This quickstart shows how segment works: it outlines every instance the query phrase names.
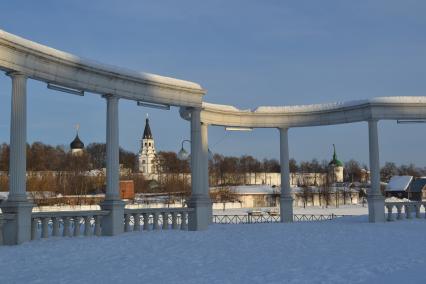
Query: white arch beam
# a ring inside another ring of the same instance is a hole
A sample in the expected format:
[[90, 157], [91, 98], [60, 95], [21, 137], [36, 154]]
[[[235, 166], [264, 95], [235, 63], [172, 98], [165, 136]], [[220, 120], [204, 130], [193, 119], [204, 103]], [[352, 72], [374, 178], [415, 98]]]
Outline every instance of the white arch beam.
[[29, 78], [66, 87], [104, 95], [109, 94], [131, 100], [178, 106], [184, 106], [201, 107], [202, 97], [206, 91], [202, 89], [200, 85], [190, 82], [152, 74], [137, 72], [102, 64], [75, 56], [22, 38], [4, 31], [0, 29], [0, 69], [9, 72], [15, 71], [24, 74]]
[[[318, 104], [294, 106], [262, 106], [252, 110], [241, 110], [232, 106], [215, 104], [203, 102], [203, 106], [201, 114], [201, 121], [210, 125], [237, 127], [264, 128], [285, 128], [329, 125], [367, 121], [372, 119], [377, 120], [397, 120], [426, 119], [426, 96], [418, 96], [416, 97], [379, 97], [367, 100], [363, 100], [338, 103]], [[184, 111], [181, 111], [182, 118], [187, 119]]]

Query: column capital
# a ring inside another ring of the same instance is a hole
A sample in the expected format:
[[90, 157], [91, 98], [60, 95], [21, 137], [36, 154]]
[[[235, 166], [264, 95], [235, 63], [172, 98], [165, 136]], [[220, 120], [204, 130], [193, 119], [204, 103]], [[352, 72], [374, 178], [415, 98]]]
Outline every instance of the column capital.
[[21, 77], [28, 78], [26, 77], [28, 76], [23, 73], [19, 71], [8, 71], [10, 72], [6, 72], [6, 75], [13, 78], [14, 77]]
[[117, 100], [118, 102], [119, 98], [120, 97], [110, 94], [105, 94], [101, 96], [107, 100]]
[[195, 112], [201, 112], [202, 108], [200, 107], [191, 107], [187, 109], [192, 113]]

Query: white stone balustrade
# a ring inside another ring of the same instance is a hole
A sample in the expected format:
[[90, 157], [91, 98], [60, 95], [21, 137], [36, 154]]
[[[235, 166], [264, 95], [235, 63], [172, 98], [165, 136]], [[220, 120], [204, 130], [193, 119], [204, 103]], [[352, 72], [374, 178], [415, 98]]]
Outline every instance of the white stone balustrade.
[[56, 237], [70, 237], [72, 236], [77, 237], [81, 235], [81, 225], [84, 224], [84, 228], [83, 232], [84, 236], [90, 236], [94, 235], [99, 236], [101, 235], [101, 227], [100, 225], [101, 217], [107, 215], [108, 211], [97, 210], [99, 211], [66, 211], [44, 212], [32, 213], [31, 232], [31, 239], [35, 240], [39, 238], [48, 238], [49, 236]]
[[[396, 214], [396, 220], [400, 220], [404, 219], [404, 217], [407, 219], [412, 219], [414, 214], [415, 219], [416, 218], [421, 218], [421, 212], [420, 212], [422, 207], [426, 210], [426, 203], [424, 200], [423, 202], [417, 201], [412, 201], [408, 202], [387, 202], [386, 201], [385, 206], [387, 213], [387, 221], [393, 221], [395, 220], [394, 215], [395, 212]], [[393, 211], [395, 207], [396, 211]], [[426, 212], [425, 214], [425, 219], [426, 217]]]
[[188, 230], [188, 213], [194, 210], [191, 208], [158, 208], [154, 209], [125, 209], [124, 218], [124, 232], [139, 231], [142, 229], [146, 231], [153, 230], [162, 230], [175, 229]]

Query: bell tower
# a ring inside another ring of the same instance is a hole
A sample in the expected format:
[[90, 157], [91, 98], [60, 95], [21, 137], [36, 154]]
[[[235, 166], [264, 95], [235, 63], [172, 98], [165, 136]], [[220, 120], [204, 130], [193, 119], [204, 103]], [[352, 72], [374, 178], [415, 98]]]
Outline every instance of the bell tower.
[[150, 127], [148, 115], [147, 115], [145, 127], [141, 141], [141, 145], [140, 150], [138, 156], [139, 167], [139, 171], [146, 177], [150, 179], [152, 174], [156, 173], [155, 164], [155, 158], [156, 154], [155, 145], [154, 139]]

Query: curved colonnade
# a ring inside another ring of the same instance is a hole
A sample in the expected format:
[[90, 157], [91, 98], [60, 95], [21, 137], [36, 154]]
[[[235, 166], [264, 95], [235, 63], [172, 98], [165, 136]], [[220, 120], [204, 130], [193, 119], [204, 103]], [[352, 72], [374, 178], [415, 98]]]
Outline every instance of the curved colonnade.
[[[336, 103], [289, 106], [262, 106], [252, 110], [240, 110], [233, 106], [203, 102], [200, 120], [206, 130], [208, 125], [219, 126], [249, 128], [278, 128], [280, 136], [281, 189], [282, 188], [280, 207], [282, 222], [291, 222], [293, 214], [292, 209], [292, 197], [290, 185], [288, 132], [288, 128], [331, 125], [360, 122], [364, 121], [368, 122], [369, 140], [369, 154], [371, 177], [371, 188], [369, 194], [369, 222], [380, 222], [385, 221], [384, 210], [384, 199], [380, 191], [380, 169], [379, 154], [378, 131], [377, 124], [379, 120], [411, 120], [426, 119], [426, 97], [379, 97], [371, 99]], [[181, 115], [185, 120], [191, 117], [190, 113], [186, 108], [181, 108]], [[208, 144], [207, 140], [202, 143]]]
[[[26, 191], [26, 176], [27, 90], [27, 80], [32, 79], [44, 82], [53, 89], [75, 94], [82, 95], [87, 92], [100, 95], [106, 100], [106, 140], [107, 152], [106, 163], [107, 181], [105, 201], [101, 205], [102, 209], [110, 212], [102, 219], [102, 235], [115, 235], [123, 232], [124, 203], [119, 196], [119, 148], [118, 105], [120, 99], [132, 100], [139, 103], [186, 107], [194, 111], [193, 117], [199, 116], [203, 96], [206, 92], [201, 86], [195, 83], [157, 75], [138, 72], [102, 64], [75, 56], [22, 38], [4, 31], [0, 29], [0, 70], [4, 71], [12, 79], [12, 85], [10, 143], [10, 176], [9, 195], [7, 201], [1, 205], [2, 212], [15, 215], [14, 220], [5, 224], [3, 229], [4, 243], [9, 244], [17, 244], [30, 240], [31, 232], [31, 213], [33, 205], [27, 200]], [[190, 215], [190, 229], [195, 230], [202, 228], [196, 221], [195, 214]], [[201, 140], [201, 133], [193, 130], [193, 141]], [[196, 168], [195, 176], [200, 176]]]
[[369, 195], [369, 214], [371, 222], [384, 221], [384, 205], [380, 190], [377, 121], [384, 119], [426, 119], [426, 97], [391, 97], [352, 102], [298, 106], [270, 107], [259, 107], [254, 110], [240, 110], [234, 107], [203, 102], [203, 96], [206, 92], [200, 85], [191, 82], [150, 74], [137, 72], [102, 64], [75, 56], [22, 38], [0, 30], [0, 67], [12, 80], [11, 126], [10, 133], [10, 183], [8, 200], [2, 206], [2, 212], [14, 214], [15, 220], [5, 225], [5, 243], [14, 244], [29, 240], [32, 204], [27, 201], [25, 184], [26, 170], [26, 128], [27, 94], [26, 85], [27, 79], [39, 80], [66, 92], [81, 94], [87, 92], [101, 95], [106, 101], [107, 184], [106, 199], [102, 204], [102, 209], [110, 212], [102, 221], [102, 232], [106, 235], [115, 235], [123, 232], [124, 203], [120, 200], [118, 183], [119, 177], [118, 151], [119, 147], [118, 110], [119, 99], [133, 100], [142, 103], [178, 106], [182, 117], [190, 121], [191, 135], [192, 194], [187, 206], [195, 209], [189, 215], [189, 230], [205, 230], [210, 222], [211, 212], [211, 203], [208, 192], [208, 125], [259, 128], [278, 128], [280, 132], [280, 157], [282, 173], [281, 220], [285, 222], [292, 222], [292, 199], [289, 181], [288, 154], [288, 128], [327, 125], [365, 121], [369, 121], [370, 163], [372, 179], [372, 189]]

